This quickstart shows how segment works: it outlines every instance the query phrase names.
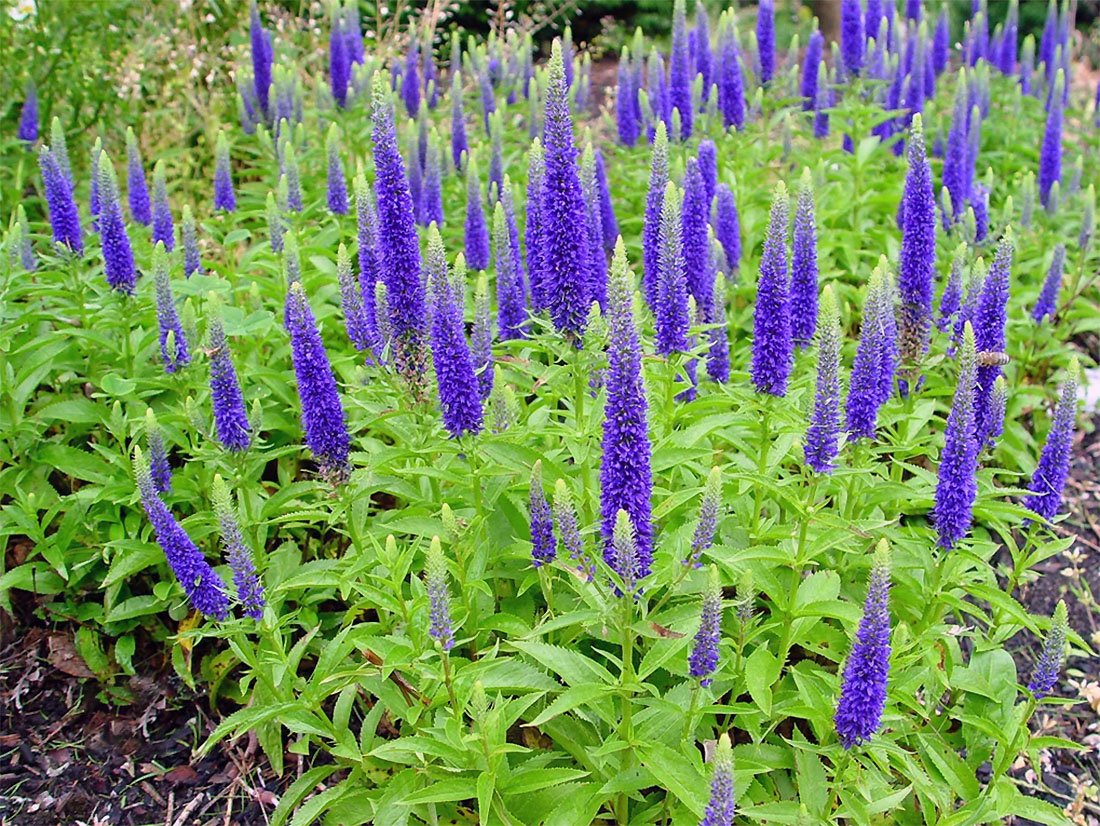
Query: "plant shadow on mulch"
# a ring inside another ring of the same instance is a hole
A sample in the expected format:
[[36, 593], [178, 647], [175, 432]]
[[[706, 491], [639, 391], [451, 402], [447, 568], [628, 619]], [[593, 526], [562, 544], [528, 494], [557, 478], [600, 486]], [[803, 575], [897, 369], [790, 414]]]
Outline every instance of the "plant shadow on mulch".
[[[0, 826], [153, 826], [215, 826], [265, 824], [286, 787], [308, 766], [303, 759], [288, 753], [285, 776], [277, 778], [253, 737], [222, 743], [209, 755], [197, 759], [193, 752], [215, 726], [203, 696], [190, 691], [168, 670], [131, 679], [128, 687], [137, 701], [121, 708], [105, 702], [73, 649], [68, 631], [38, 627], [10, 628], [1, 636], [10, 641], [0, 651]], [[1073, 706], [1042, 705], [1032, 721], [1033, 729], [1086, 745], [1086, 751], [1054, 750], [1044, 752], [1040, 772], [1021, 757], [1012, 773], [1027, 791], [1065, 809], [1071, 824], [1100, 825], [1100, 809], [1091, 786], [1100, 773], [1100, 657], [1074, 658], [1057, 688], [1059, 696], [1079, 699]], [[1092, 607], [1079, 597], [1083, 579], [1095, 594], [1100, 594], [1100, 481], [1095, 470], [1100, 458], [1100, 427], [1078, 437], [1067, 495], [1068, 517], [1056, 530], [1078, 538], [1070, 550], [1039, 565], [1040, 578], [1020, 588], [1016, 596], [1029, 611], [1049, 615], [1059, 599], [1066, 599], [1071, 626], [1096, 648], [1100, 647], [1097, 618]], [[1009, 643], [1022, 680], [1028, 679], [1040, 649], [1040, 641], [1024, 631]]]

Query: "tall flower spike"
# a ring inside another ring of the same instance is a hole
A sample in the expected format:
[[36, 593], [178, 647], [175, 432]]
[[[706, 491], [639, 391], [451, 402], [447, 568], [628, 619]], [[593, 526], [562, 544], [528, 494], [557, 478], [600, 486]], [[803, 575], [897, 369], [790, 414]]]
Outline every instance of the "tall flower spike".
[[478, 167], [475, 156], [472, 154], [467, 157], [466, 178], [465, 254], [468, 266], [475, 270], [481, 271], [487, 269], [489, 262], [489, 236], [483, 208]]
[[716, 466], [711, 469], [705, 484], [691, 544], [689, 556], [684, 560], [684, 564], [701, 567], [700, 557], [713, 545], [721, 503], [722, 491], [722, 481], [720, 469]]
[[618, 222], [616, 217], [608, 183], [605, 165], [601, 151], [596, 148], [595, 153], [595, 165], [599, 197], [603, 241], [605, 249], [609, 252], [613, 250], [615, 241], [619, 234]]
[[752, 380], [757, 391], [778, 396], [786, 394], [793, 353], [789, 312], [789, 294], [787, 256], [787, 230], [789, 219], [789, 200], [785, 184], [781, 180], [776, 187], [770, 213], [769, 225], [761, 259], [754, 316], [751, 371]]
[[286, 229], [286, 223], [281, 211], [277, 205], [275, 193], [269, 191], [266, 201], [265, 215], [271, 250], [277, 254], [282, 252], [284, 243], [284, 237]]
[[817, 106], [819, 87], [819, 71], [822, 60], [824, 45], [824, 38], [820, 31], [816, 29], [811, 34], [802, 63], [802, 74], [800, 90], [803, 100], [802, 105], [803, 111], [813, 111]]
[[845, 665], [840, 697], [835, 716], [836, 732], [841, 743], [846, 750], [867, 741], [879, 729], [886, 698], [889, 669], [891, 625], [889, 610], [889, 592], [891, 581], [889, 544], [883, 539], [878, 543], [870, 576], [863, 614], [851, 653]]
[[600, 211], [600, 196], [595, 161], [595, 154], [590, 142], [582, 154], [580, 175], [585, 202], [585, 223], [583, 228], [587, 239], [587, 259], [589, 264], [588, 285], [590, 301], [595, 301], [602, 307], [606, 306], [608, 265], [603, 236], [603, 229]]
[[841, 0], [841, 51], [845, 69], [849, 75], [859, 75], [863, 67], [864, 59], [865, 36], [859, 0]]
[[729, 186], [723, 183], [717, 186], [713, 222], [716, 238], [722, 246], [730, 272], [738, 271], [741, 254], [740, 222], [735, 197]]
[[901, 301], [901, 320], [899, 334], [902, 360], [911, 367], [920, 361], [928, 347], [931, 328], [935, 257], [935, 237], [936, 221], [935, 198], [930, 169], [926, 156], [921, 117], [919, 113], [914, 117], [909, 139], [908, 166], [903, 197], [904, 220], [899, 265], [898, 287]]
[[1038, 181], [1040, 202], [1049, 209], [1051, 187], [1061, 179], [1063, 115], [1063, 95], [1066, 83], [1064, 71], [1059, 69], [1054, 82], [1041, 149]]
[[329, 59], [329, 76], [331, 93], [334, 101], [339, 108], [345, 108], [348, 101], [348, 90], [351, 72], [351, 56], [348, 51], [348, 40], [345, 21], [339, 13], [337, 5], [335, 18], [330, 29]]
[[273, 51], [270, 35], [263, 27], [256, 4], [252, 2], [250, 12], [250, 41], [255, 95], [265, 116], [270, 116], [269, 99], [272, 76]]
[[1075, 357], [1070, 364], [1067, 377], [1061, 388], [1060, 397], [1051, 427], [1048, 433], [1039, 462], [1030, 484], [1031, 495], [1025, 501], [1024, 505], [1047, 520], [1053, 520], [1061, 508], [1063, 491], [1069, 472], [1077, 407], [1077, 388], [1079, 367]]
[[[156, 312], [158, 323], [161, 360], [167, 372], [172, 373], [189, 364], [191, 360], [189, 345], [176, 309], [171, 289], [169, 270], [169, 256], [162, 243], [158, 242], [153, 250], [152, 267], [156, 291]], [[106, 213], [101, 218], [101, 228], [105, 225]]]
[[184, 260], [183, 264], [185, 277], [190, 277], [195, 274], [204, 274], [204, 269], [201, 262], [201, 257], [197, 237], [197, 230], [194, 216], [189, 205], [184, 205], [182, 212], [181, 230], [184, 253]]
[[427, 151], [425, 172], [422, 188], [420, 208], [420, 222], [426, 225], [434, 222], [441, 226], [444, 220], [444, 213], [442, 191], [442, 174], [439, 143], [437, 139], [433, 139], [429, 144]]
[[170, 567], [194, 608], [211, 618], [221, 620], [228, 616], [228, 600], [223, 583], [206, 560], [201, 552], [159, 497], [154, 486], [149, 466], [140, 449], [135, 446], [134, 457], [134, 471], [141, 500], [156, 537]]
[[211, 494], [218, 523], [221, 542], [231, 570], [237, 597], [246, 616], [258, 621], [262, 618], [266, 601], [263, 586], [256, 571], [251, 551], [245, 543], [238, 521], [232, 494], [219, 474], [214, 475]]
[[83, 255], [84, 250], [82, 232], [78, 210], [74, 200], [70, 181], [61, 168], [58, 159], [50, 149], [42, 147], [39, 153], [39, 160], [44, 186], [44, 194], [49, 214], [54, 241], [57, 246], [66, 246], [78, 255]]
[[544, 134], [545, 152], [545, 172], [540, 200], [542, 286], [551, 318], [557, 330], [578, 341], [582, 332], [590, 300], [587, 277], [588, 261], [586, 238], [576, 229], [585, 225], [585, 202], [578, 174], [561, 43], [555, 40], [548, 72]]
[[[708, 322], [712, 326], [707, 334], [710, 344], [707, 356], [707, 372], [711, 379], [720, 383], [728, 382], [730, 375], [730, 357], [726, 307], [725, 278], [715, 281], [712, 315]], [[724, 257], [718, 244], [711, 235], [711, 271], [715, 276], [723, 270], [720, 260]]]
[[1054, 247], [1052, 261], [1037, 301], [1032, 313], [1032, 317], [1037, 323], [1041, 323], [1048, 316], [1053, 319], [1057, 312], [1057, 300], [1061, 286], [1066, 252], [1064, 244], [1059, 244]]
[[530, 484], [529, 499], [529, 512], [533, 565], [539, 567], [553, 561], [556, 555], [556, 543], [554, 535], [552, 513], [543, 488], [541, 466], [541, 459], [534, 463]]
[[883, 351], [886, 344], [886, 326], [884, 322], [884, 313], [892, 312], [885, 272], [880, 266], [874, 270], [865, 295], [859, 341], [851, 375], [846, 411], [846, 427], [849, 439], [875, 438], [878, 411], [883, 401], [880, 397], [880, 369]]
[[558, 479], [555, 486], [552, 508], [553, 521], [557, 526], [558, 535], [565, 550], [577, 571], [591, 581], [594, 577], [594, 569], [585, 553], [584, 542], [580, 532], [577, 514], [571, 493], [564, 479]]
[[162, 242], [168, 252], [173, 252], [175, 244], [174, 225], [168, 200], [165, 168], [162, 161], [158, 161], [154, 167], [153, 188], [152, 243]]
[[467, 433], [476, 434], [482, 429], [481, 399], [473, 360], [466, 340], [463, 314], [466, 271], [464, 259], [460, 255], [456, 261], [453, 275], [449, 274], [443, 242], [435, 225], [429, 228], [426, 267], [432, 304], [431, 321], [431, 342], [444, 425], [452, 438], [458, 438]]
[[367, 323], [363, 306], [363, 293], [357, 280], [353, 275], [350, 258], [346, 246], [341, 242], [338, 247], [336, 269], [340, 291], [341, 307], [344, 314], [345, 325], [349, 338], [356, 350], [362, 351], [370, 348], [370, 339], [367, 329]]
[[623, 46], [618, 66], [618, 80], [615, 97], [616, 105], [616, 119], [619, 141], [624, 145], [629, 147], [634, 145], [637, 141], [640, 133], [640, 127], [636, 115], [636, 101], [638, 90], [633, 88], [633, 79], [628, 48]]
[[372, 117], [375, 169], [375, 187], [378, 217], [377, 234], [381, 256], [381, 279], [386, 287], [389, 306], [388, 322], [394, 337], [394, 359], [397, 369], [418, 398], [424, 395], [423, 378], [427, 368], [427, 355], [424, 338], [427, 327], [427, 316], [424, 285], [421, 276], [420, 252], [412, 200], [396, 136], [392, 100], [383, 75], [377, 72], [374, 80]]
[[525, 232], [526, 263], [531, 292], [533, 310], [538, 312], [547, 306], [544, 283], [544, 265], [541, 194], [545, 173], [545, 161], [540, 139], [535, 137], [528, 153], [528, 179], [526, 193], [526, 211]]
[[1028, 687], [1036, 699], [1041, 699], [1051, 694], [1055, 690], [1060, 672], [1065, 661], [1065, 651], [1069, 627], [1067, 609], [1064, 600], [1059, 600], [1053, 613], [1050, 629], [1044, 641], [1040, 658], [1036, 665]]
[[334, 375], [311, 309], [300, 282], [295, 282], [289, 286], [286, 302], [286, 324], [291, 340], [291, 351], [301, 409], [301, 419], [306, 441], [322, 473], [334, 481], [342, 481], [348, 474], [349, 437]]
[[624, 241], [619, 237], [610, 271], [607, 321], [609, 329], [605, 414], [602, 443], [603, 452], [600, 471], [601, 517], [605, 559], [613, 568], [615, 564], [612, 542], [617, 511], [622, 507], [630, 516], [636, 531], [641, 575], [648, 574], [652, 560], [651, 473], [651, 449], [647, 428], [647, 401], [641, 369], [641, 350], [633, 310], [634, 278], [628, 267]]
[[966, 263], [967, 246], [961, 243], [956, 249], [951, 266], [940, 301], [937, 327], [942, 332], [947, 331], [952, 325], [953, 320], [961, 305], [963, 293], [963, 273]]
[[233, 185], [231, 167], [229, 146], [223, 131], [219, 130], [216, 142], [215, 153], [214, 198], [214, 209], [232, 212], [236, 210], [236, 199]]
[[238, 452], [248, 449], [251, 443], [251, 430], [237, 374], [232, 359], [219, 308], [216, 302], [208, 302], [211, 309], [207, 338], [207, 349], [209, 360], [211, 399], [215, 426], [218, 440], [227, 451]]
[[710, 685], [719, 660], [719, 647], [721, 630], [722, 594], [717, 568], [711, 564], [708, 573], [708, 579], [702, 602], [700, 625], [695, 637], [693, 646], [689, 656], [689, 672], [692, 677], [699, 678], [702, 688]]
[[27, 83], [25, 97], [21, 109], [17, 134], [17, 138], [29, 144], [33, 144], [38, 138], [39, 129], [38, 122], [38, 102], [36, 86], [32, 80]]
[[[503, 201], [498, 201], [494, 209], [493, 224], [493, 256], [496, 273], [496, 283], [498, 302], [498, 318], [500, 338], [506, 340], [523, 337], [523, 326], [526, 320], [526, 306], [522, 273], [517, 271]], [[510, 184], [506, 178], [505, 192], [510, 192]]]
[[949, 550], [968, 534], [971, 526], [973, 504], [977, 494], [976, 470], [979, 445], [974, 433], [975, 393], [977, 374], [975, 341], [973, 328], [967, 321], [959, 357], [959, 373], [951, 411], [947, 421], [944, 448], [940, 459], [933, 517], [940, 547]]
[[[1010, 271], [1014, 249], [1011, 231], [1007, 230], [999, 242], [992, 263], [986, 276], [973, 318], [977, 352], [1002, 353], [1006, 344], [1005, 332], [1010, 284]], [[978, 367], [974, 425], [979, 449], [985, 447], [989, 438], [986, 419], [993, 384], [1002, 371], [1002, 365], [983, 363]]]
[[1003, 375], [999, 375], [995, 380], [987, 407], [986, 432], [986, 441], [985, 445], [992, 449], [995, 445], [996, 441], [1003, 433], [1007, 402], [1007, 385]]
[[339, 133], [336, 125], [332, 124], [329, 129], [326, 138], [327, 170], [327, 203], [329, 211], [337, 215], [347, 214], [349, 206], [348, 201], [347, 187], [343, 165], [340, 155]]
[[689, 331], [688, 299], [682, 238], [682, 225], [678, 193], [675, 184], [670, 181], [666, 185], [661, 217], [661, 229], [655, 312], [656, 338], [655, 345], [658, 353], [667, 356], [674, 352], [687, 352]]
[[720, 58], [718, 80], [718, 103], [722, 116], [723, 126], [727, 128], [732, 126], [739, 130], [743, 127], [745, 116], [744, 86], [741, 65], [741, 58], [735, 28], [731, 18], [727, 18], [727, 24], [723, 26], [719, 36], [719, 52]]
[[492, 199], [494, 188], [496, 193], [495, 198], [499, 198], [503, 185], [504, 171], [503, 148], [503, 134], [504, 128], [500, 111], [494, 113], [490, 120], [491, 131], [490, 136], [490, 161], [489, 165], [488, 190]]
[[[137, 275], [130, 240], [126, 230], [114, 168], [105, 152], [100, 152], [96, 173], [99, 183], [101, 205], [98, 228], [101, 241], [105, 273], [108, 284], [114, 289], [125, 294], [133, 294]], [[161, 309], [158, 302], [158, 317]]]
[[128, 200], [131, 216], [134, 221], [142, 225], [148, 226], [152, 219], [150, 199], [140, 152], [133, 129], [128, 127], [126, 135], [127, 155], [127, 180]]
[[357, 255], [359, 270], [358, 276], [363, 317], [368, 345], [375, 359], [381, 359], [383, 348], [378, 328], [378, 313], [375, 299], [380, 267], [377, 233], [377, 217], [370, 189], [360, 168], [354, 179], [354, 191], [357, 227]]
[[710, 320], [713, 312], [713, 295], [714, 275], [710, 268], [709, 227], [710, 201], [706, 193], [706, 184], [700, 164], [695, 158], [688, 158], [684, 179], [684, 187], [681, 220], [682, 252], [685, 276], [689, 290], [703, 319]]
[[809, 427], [806, 434], [805, 461], [816, 473], [831, 473], [838, 448], [840, 424], [840, 400], [841, 388], [839, 374], [841, 335], [839, 312], [831, 287], [827, 285], [824, 290], [821, 305], [820, 321], [817, 333], [818, 356], [816, 390]]
[[813, 339], [817, 323], [818, 291], [817, 233], [815, 218], [814, 189], [810, 171], [807, 167], [803, 171], [798, 192], [793, 232], [790, 295], [790, 314], [791, 332], [796, 346], [807, 346]]
[[759, 80], [764, 85], [772, 79], [775, 69], [775, 17], [774, 0], [762, 0], [758, 5], [756, 28], [756, 36], [760, 65]]
[[639, 580], [645, 576], [642, 571], [636, 532], [628, 513], [621, 508], [616, 514], [611, 541], [610, 566], [619, 576], [623, 586], [619, 596], [633, 596]]
[[713, 767], [709, 801], [699, 826], [733, 826], [735, 814], [735, 792], [733, 768], [733, 753], [730, 738], [726, 731], [720, 735], [712, 763]]
[[59, 168], [69, 183], [71, 189], [73, 185], [72, 173], [64, 130], [59, 117], [55, 115], [51, 120], [50, 129], [50, 143], [49, 148], [56, 160]]
[[450, 611], [450, 594], [448, 585], [446, 564], [439, 537], [433, 535], [428, 551], [425, 569], [426, 588], [429, 600], [430, 629], [429, 635], [438, 642], [443, 651], [448, 651], [454, 646], [454, 639]]
[[[487, 276], [483, 271], [476, 280], [474, 296], [474, 319], [471, 334], [471, 353], [477, 378], [480, 395], [483, 401], [488, 398], [492, 390], [494, 376], [492, 347], [493, 341], [493, 331], [490, 296]], [[464, 287], [464, 280], [459, 284]]]
[[154, 413], [151, 408], [146, 410], [145, 436], [149, 455], [150, 472], [154, 489], [158, 495], [171, 493], [172, 473], [162, 431]]
[[651, 309], [656, 309], [660, 251], [661, 217], [666, 185], [669, 181], [668, 148], [666, 128], [662, 120], [657, 125], [652, 148], [649, 183], [642, 229], [643, 257], [644, 268], [643, 279], [644, 293]]
[[418, 114], [420, 103], [419, 58], [419, 46], [415, 32], [410, 25], [409, 36], [409, 43], [402, 82], [402, 93], [407, 113], [410, 117], [415, 118]]
[[300, 213], [303, 209], [303, 201], [300, 178], [300, 173], [295, 146], [288, 137], [285, 145], [282, 177], [286, 184], [287, 199], [285, 207], [291, 211]]
[[680, 133], [670, 137], [683, 141], [691, 136], [693, 124], [693, 112], [691, 86], [694, 75], [689, 53], [684, 0], [675, 0], [673, 11], [672, 42], [670, 55], [669, 78], [670, 100], [672, 109], [678, 111], [680, 116]]
[[452, 84], [451, 93], [452, 108], [451, 131], [451, 140], [452, 158], [455, 169], [461, 169], [463, 154], [469, 151], [467, 139], [464, 113], [462, 99], [462, 77], [460, 71], [453, 69], [451, 80]]

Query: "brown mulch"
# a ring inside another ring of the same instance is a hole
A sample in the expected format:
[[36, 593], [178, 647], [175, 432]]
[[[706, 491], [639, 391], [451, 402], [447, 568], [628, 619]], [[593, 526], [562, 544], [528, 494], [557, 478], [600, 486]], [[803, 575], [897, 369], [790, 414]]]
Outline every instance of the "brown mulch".
[[84, 663], [65, 654], [72, 650], [64, 635], [34, 627], [0, 652], [0, 826], [160, 826], [216, 826], [266, 824], [284, 788], [295, 779], [294, 762], [289, 763], [285, 778], [275, 778], [253, 738], [222, 746], [200, 760], [192, 754], [213, 727], [202, 698], [192, 694], [173, 677], [165, 675], [132, 679], [128, 687], [138, 699], [131, 706], [110, 706], [97, 696], [96, 682], [79, 675]]

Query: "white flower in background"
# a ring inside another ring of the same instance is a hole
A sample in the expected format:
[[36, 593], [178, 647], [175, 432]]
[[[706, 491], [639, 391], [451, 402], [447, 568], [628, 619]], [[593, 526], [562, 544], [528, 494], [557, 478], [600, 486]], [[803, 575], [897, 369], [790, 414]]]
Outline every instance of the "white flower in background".
[[35, 0], [17, 0], [9, 10], [9, 16], [14, 20], [18, 22], [24, 20], [28, 17], [36, 15], [37, 10]]
[[179, 0], [181, 12], [187, 12], [191, 10], [193, 2], [193, 0]]

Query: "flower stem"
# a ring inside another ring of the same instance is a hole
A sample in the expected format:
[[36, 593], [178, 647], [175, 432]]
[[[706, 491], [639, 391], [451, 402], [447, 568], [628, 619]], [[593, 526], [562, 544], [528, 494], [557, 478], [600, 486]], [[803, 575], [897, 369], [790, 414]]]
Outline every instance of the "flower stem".
[[[771, 441], [770, 426], [771, 398], [770, 394], [765, 394], [760, 412], [759, 449], [757, 468], [758, 475], [763, 477], [767, 470]], [[763, 493], [761, 484], [754, 485], [753, 538], [758, 537], [763, 501]]]
[[[622, 664], [620, 678], [620, 690], [622, 703], [619, 736], [626, 746], [622, 751], [620, 775], [624, 776], [631, 771], [633, 760], [633, 748], [632, 699], [634, 678], [633, 655], [634, 638], [633, 623], [633, 594], [626, 593], [620, 598], [623, 606], [622, 639]], [[629, 793], [623, 792], [618, 799], [616, 807], [616, 821], [621, 826], [626, 826], [629, 821]]]
[[451, 707], [455, 716], [455, 719], [461, 721], [462, 715], [454, 690], [452, 670], [448, 651], [441, 651], [444, 679]]

